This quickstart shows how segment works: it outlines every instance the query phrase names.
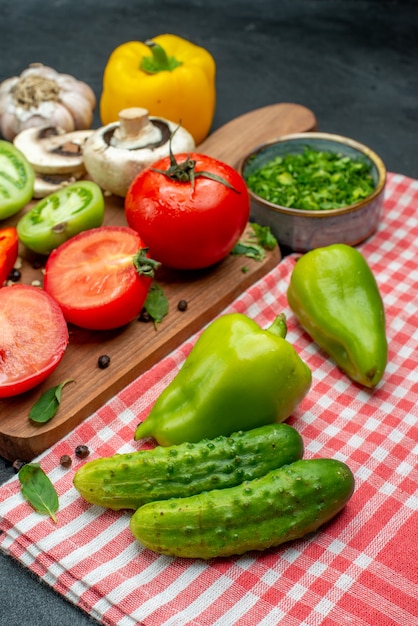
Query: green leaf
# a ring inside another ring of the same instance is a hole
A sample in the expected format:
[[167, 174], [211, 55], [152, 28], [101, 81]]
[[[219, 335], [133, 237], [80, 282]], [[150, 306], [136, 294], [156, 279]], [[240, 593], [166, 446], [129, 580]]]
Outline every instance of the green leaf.
[[265, 256], [265, 252], [262, 247], [252, 243], [238, 242], [232, 250], [232, 254], [237, 255], [244, 255], [250, 258], [252, 258], [258, 261], [262, 260]]
[[72, 379], [68, 379], [56, 386], [51, 388], [44, 392], [30, 410], [29, 415], [30, 420], [37, 423], [45, 423], [54, 417], [57, 412], [61, 402], [62, 390], [66, 384], [73, 381]]
[[153, 283], [150, 288], [144, 306], [145, 309], [153, 320], [155, 325], [161, 322], [163, 318], [167, 315], [169, 306], [167, 297], [166, 297], [162, 288], [157, 283]]
[[277, 240], [274, 235], [273, 235], [269, 226], [263, 226], [253, 222], [250, 224], [257, 238], [258, 243], [265, 249], [269, 250], [273, 250], [278, 244]]
[[38, 463], [25, 464], [18, 473], [18, 475], [21, 485], [21, 491], [24, 498], [31, 504], [35, 511], [41, 514], [46, 514], [50, 516], [55, 523], [57, 520], [55, 514], [59, 507], [59, 502], [58, 495], [52, 483]]
[[263, 260], [265, 256], [265, 250], [273, 250], [278, 245], [276, 239], [272, 233], [269, 226], [263, 226], [253, 222], [250, 225], [254, 234], [248, 233], [244, 241], [239, 241], [232, 250], [232, 254], [237, 255], [244, 255], [259, 261]]

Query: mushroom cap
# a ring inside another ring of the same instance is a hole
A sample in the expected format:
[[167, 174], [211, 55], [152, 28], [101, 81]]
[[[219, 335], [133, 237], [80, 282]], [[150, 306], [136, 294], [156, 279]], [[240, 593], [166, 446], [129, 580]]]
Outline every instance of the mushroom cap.
[[44, 174], [78, 174], [85, 173], [83, 154], [83, 144], [94, 131], [90, 129], [67, 132], [55, 127], [44, 126], [25, 129], [16, 135], [13, 141], [14, 145], [24, 154], [35, 171]]
[[113, 122], [96, 130], [86, 141], [83, 147], [84, 163], [89, 176], [103, 189], [118, 196], [125, 197], [130, 185], [136, 176], [147, 167], [162, 158], [169, 155], [171, 142], [171, 148], [173, 153], [194, 151], [195, 143], [192, 136], [186, 129], [171, 121], [153, 116], [148, 117], [148, 110], [134, 108], [120, 111], [120, 122]]
[[33, 194], [33, 198], [38, 199], [43, 198], [58, 191], [64, 187], [75, 182], [83, 177], [85, 173], [85, 170], [77, 172], [73, 172], [66, 174], [49, 174], [35, 173], [34, 189]]

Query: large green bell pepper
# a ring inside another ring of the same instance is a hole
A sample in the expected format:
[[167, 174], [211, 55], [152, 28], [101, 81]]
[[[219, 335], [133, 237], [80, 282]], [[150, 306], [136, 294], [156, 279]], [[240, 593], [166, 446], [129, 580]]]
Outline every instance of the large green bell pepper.
[[172, 445], [187, 441], [192, 442], [254, 428], [287, 419], [309, 390], [311, 383], [311, 371], [285, 337], [287, 330], [284, 316], [278, 316], [270, 327], [264, 330], [254, 321], [241, 313], [223, 315], [211, 323], [201, 334], [178, 374], [157, 399], [149, 415], [136, 429], [134, 439], [153, 437], [161, 445]]
[[382, 378], [387, 363], [388, 349], [385, 326], [385, 314], [383, 302], [374, 276], [364, 257], [356, 248], [343, 244], [335, 244], [310, 251], [298, 259], [292, 273], [287, 294], [289, 304], [301, 325], [316, 343], [320, 346], [351, 379], [369, 388], [376, 386]]

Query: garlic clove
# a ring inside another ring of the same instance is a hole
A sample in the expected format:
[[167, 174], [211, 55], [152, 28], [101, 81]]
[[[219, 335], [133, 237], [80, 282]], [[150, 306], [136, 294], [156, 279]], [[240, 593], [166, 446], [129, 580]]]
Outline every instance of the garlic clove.
[[[75, 121], [71, 113], [67, 108], [67, 107], [59, 102], [54, 102], [49, 115], [45, 116], [46, 120], [45, 122], [51, 125], [64, 130], [67, 132], [71, 132], [76, 129], [75, 125]], [[42, 109], [44, 105], [46, 105], [49, 103], [43, 103], [40, 108]]]
[[0, 94], [7, 93], [8, 95], [14, 86], [15, 86], [19, 79], [18, 77], [11, 77], [7, 79], [0, 83]]
[[0, 132], [3, 138], [9, 141], [12, 141], [14, 137], [15, 137], [19, 130], [19, 123], [14, 113], [9, 111], [4, 111], [0, 118]]
[[56, 80], [57, 83], [64, 93], [75, 92], [79, 94], [85, 98], [89, 103], [93, 111], [97, 102], [95, 94], [92, 88], [88, 84], [78, 80], [71, 76], [67, 74], [60, 74]]
[[74, 121], [74, 127], [76, 130], [90, 128], [93, 122], [93, 111], [90, 104], [83, 95], [74, 91], [61, 91], [60, 98], [61, 102], [70, 113]]
[[56, 70], [51, 67], [43, 65], [42, 63], [31, 63], [29, 67], [22, 71], [20, 75], [20, 78], [31, 75], [38, 75], [55, 80], [58, 74]]
[[19, 122], [19, 133], [24, 130], [33, 127], [39, 128], [48, 124], [49, 125], [59, 128], [63, 131], [70, 132], [74, 130], [74, 120], [71, 114], [66, 107], [59, 103], [54, 101], [45, 101], [38, 107], [29, 111], [25, 109], [19, 108], [15, 108], [15, 114]]

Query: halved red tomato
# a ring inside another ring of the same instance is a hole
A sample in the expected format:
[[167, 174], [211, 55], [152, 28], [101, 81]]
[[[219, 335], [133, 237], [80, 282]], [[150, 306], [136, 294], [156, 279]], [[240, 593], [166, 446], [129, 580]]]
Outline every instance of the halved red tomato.
[[4, 398], [22, 393], [34, 387], [43, 381], [58, 365], [64, 355], [68, 342], [68, 328], [61, 310], [56, 302], [42, 289], [28, 285], [19, 284], [0, 289], [0, 397]]
[[82, 232], [61, 245], [50, 254], [45, 269], [44, 288], [58, 303], [67, 321], [82, 328], [97, 330], [105, 330], [117, 328], [131, 322], [140, 312], [147, 297], [153, 274], [154, 263], [148, 257], [146, 248], [137, 232], [128, 227], [104, 226]]

